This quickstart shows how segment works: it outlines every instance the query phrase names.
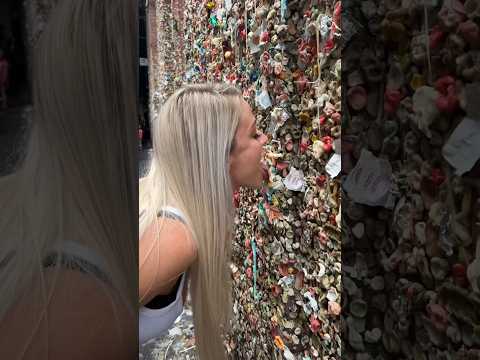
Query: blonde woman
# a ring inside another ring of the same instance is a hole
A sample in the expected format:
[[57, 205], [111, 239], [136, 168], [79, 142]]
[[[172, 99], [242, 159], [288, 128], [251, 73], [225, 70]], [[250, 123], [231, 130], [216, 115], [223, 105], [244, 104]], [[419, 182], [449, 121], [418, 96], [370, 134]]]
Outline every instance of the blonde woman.
[[153, 139], [154, 149], [151, 170], [141, 185], [139, 289], [140, 303], [139, 323], [140, 343], [164, 333], [182, 310], [187, 278], [191, 280], [191, 289], [197, 350], [201, 360], [225, 359], [221, 333], [227, 329], [231, 308], [230, 258], [234, 215], [233, 192], [241, 186], [259, 188], [266, 173], [261, 161], [266, 136], [257, 130], [254, 116], [250, 107], [237, 89], [226, 85], [205, 84], [187, 86], [174, 93], [162, 107], [158, 118], [153, 121]]
[[137, 315], [138, 311], [138, 239], [136, 103], [136, 18], [137, 2], [133, 0], [55, 0], [46, 24], [33, 49], [33, 113], [26, 156], [15, 173], [0, 179], [0, 358], [12, 360], [99, 359], [132, 359], [138, 357]]

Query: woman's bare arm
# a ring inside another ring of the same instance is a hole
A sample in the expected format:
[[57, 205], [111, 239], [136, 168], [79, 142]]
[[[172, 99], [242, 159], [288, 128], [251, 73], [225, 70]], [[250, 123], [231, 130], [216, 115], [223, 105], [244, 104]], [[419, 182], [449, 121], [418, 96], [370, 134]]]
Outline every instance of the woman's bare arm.
[[158, 239], [155, 228], [155, 224], [152, 224], [145, 232], [143, 236], [140, 240], [139, 251], [139, 289], [140, 303], [143, 305], [147, 303], [157, 295], [164, 295], [170, 293], [177, 280], [181, 273], [185, 272], [196, 259], [196, 247], [190, 232], [181, 221], [165, 218]]
[[0, 325], [0, 352], [5, 359], [39, 360], [41, 359], [58, 360], [62, 359], [81, 360], [85, 359], [100, 360], [114, 359], [119, 360], [130, 360], [138, 357], [138, 324], [137, 313], [122, 303], [110, 287], [100, 280], [76, 270], [60, 269], [57, 281], [54, 281], [55, 276], [53, 268], [45, 271], [46, 288], [53, 291], [52, 296], [47, 308], [46, 316], [41, 317], [43, 305], [42, 289], [38, 282], [31, 288], [26, 291], [7, 313]]

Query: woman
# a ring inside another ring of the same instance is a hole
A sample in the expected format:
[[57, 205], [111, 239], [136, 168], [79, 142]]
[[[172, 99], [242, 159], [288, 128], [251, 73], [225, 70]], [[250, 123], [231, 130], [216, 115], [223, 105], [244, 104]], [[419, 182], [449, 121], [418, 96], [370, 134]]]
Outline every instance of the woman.
[[0, 359], [132, 359], [138, 356], [137, 336], [138, 282], [136, 271], [138, 267], [137, 189], [136, 84], [136, 2], [131, 0], [58, 0], [33, 51], [33, 112], [26, 157], [15, 173], [0, 179], [0, 235], [2, 244], [0, 251]]
[[227, 330], [231, 307], [230, 295], [231, 291], [229, 262], [230, 258], [234, 215], [233, 192], [241, 186], [259, 188], [266, 172], [261, 160], [266, 136], [257, 130], [251, 109], [238, 90], [227, 85], [189, 85], [174, 93], [162, 107], [157, 120], [153, 122], [153, 137], [154, 149], [151, 170], [142, 184], [140, 203], [140, 279], [139, 284], [140, 306], [139, 329], [141, 342], [159, 335], [166, 330], [181, 312], [183, 303], [181, 293], [185, 289], [187, 276], [191, 279], [191, 288], [197, 349], [201, 359], [217, 360], [225, 358], [221, 332]]

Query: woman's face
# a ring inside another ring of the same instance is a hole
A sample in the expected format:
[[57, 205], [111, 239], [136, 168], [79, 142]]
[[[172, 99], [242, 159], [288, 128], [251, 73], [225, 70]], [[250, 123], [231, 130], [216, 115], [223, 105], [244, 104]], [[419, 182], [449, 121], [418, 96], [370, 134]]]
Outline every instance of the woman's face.
[[234, 146], [230, 155], [230, 174], [234, 190], [242, 186], [254, 188], [259, 188], [262, 183], [265, 168], [261, 161], [263, 153], [263, 148], [268, 138], [256, 128], [255, 118], [249, 105], [246, 101], [241, 100], [241, 118], [235, 135]]

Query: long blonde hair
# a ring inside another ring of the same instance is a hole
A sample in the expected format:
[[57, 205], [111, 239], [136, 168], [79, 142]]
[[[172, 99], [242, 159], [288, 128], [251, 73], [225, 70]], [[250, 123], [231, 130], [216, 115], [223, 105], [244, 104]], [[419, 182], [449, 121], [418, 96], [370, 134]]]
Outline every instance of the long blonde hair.
[[[46, 313], [50, 295], [46, 293], [43, 262], [46, 255], [73, 238], [103, 258], [106, 272], [116, 293], [105, 285], [105, 289], [110, 296], [121, 297], [134, 314], [137, 310], [138, 284], [137, 208], [136, 125], [136, 2], [132, 0], [59, 0], [53, 9], [46, 25], [33, 50], [33, 113], [26, 157], [16, 172], [0, 180], [0, 199], [3, 209], [0, 219], [0, 232], [2, 239], [0, 258], [6, 261], [0, 269], [0, 322], [20, 296], [34, 284], [40, 284], [44, 293], [41, 301]], [[31, 326], [33, 337], [42, 319], [48, 322], [48, 317], [38, 313], [38, 322]], [[30, 340], [26, 339], [25, 349]]]
[[140, 202], [146, 205], [140, 220], [140, 238], [147, 227], [156, 221], [157, 213], [163, 206], [174, 206], [185, 214], [187, 224], [196, 243], [198, 258], [190, 269], [192, 297], [197, 350], [201, 359], [215, 360], [225, 358], [222, 336], [223, 332], [228, 330], [231, 308], [231, 280], [229, 266], [231, 249], [234, 209], [232, 200], [233, 191], [229, 173], [229, 158], [240, 117], [241, 93], [233, 87], [216, 84], [188, 85], [175, 92], [161, 108], [158, 118], [153, 121], [153, 157], [150, 171], [145, 180], [145, 188]]

